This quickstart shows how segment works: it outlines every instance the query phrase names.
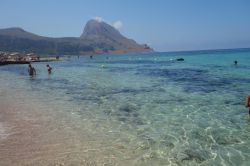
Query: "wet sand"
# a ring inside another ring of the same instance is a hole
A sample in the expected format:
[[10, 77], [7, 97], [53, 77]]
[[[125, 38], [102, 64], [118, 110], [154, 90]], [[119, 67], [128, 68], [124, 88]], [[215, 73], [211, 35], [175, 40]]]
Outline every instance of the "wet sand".
[[63, 154], [61, 153], [62, 149], [68, 148], [65, 140], [61, 140], [60, 137], [65, 134], [63, 130], [55, 129], [53, 122], [53, 117], [45, 113], [42, 114], [36, 110], [37, 109], [29, 105], [25, 98], [20, 101], [16, 101], [15, 97], [11, 99], [8, 96], [7, 92], [5, 92], [5, 95], [1, 95], [0, 98], [1, 111], [0, 114], [0, 121], [2, 128], [0, 143], [0, 165], [46, 165], [46, 163], [57, 164], [62, 163], [59, 158], [64, 158]]
[[30, 103], [29, 99], [20, 97], [21, 96], [5, 90], [0, 90], [0, 166], [24, 166], [34, 165], [38, 166], [51, 165], [117, 165], [117, 159], [109, 148], [101, 146], [102, 138], [97, 138], [93, 140], [93, 136], [88, 135], [86, 132], [82, 131], [80, 126], [78, 126], [72, 122], [67, 122], [68, 120], [63, 113], [56, 111], [54, 113], [49, 110], [45, 110], [44, 103]]

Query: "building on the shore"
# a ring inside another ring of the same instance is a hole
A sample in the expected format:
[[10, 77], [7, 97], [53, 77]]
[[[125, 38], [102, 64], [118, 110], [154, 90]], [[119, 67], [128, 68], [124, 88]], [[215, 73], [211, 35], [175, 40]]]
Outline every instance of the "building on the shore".
[[38, 61], [40, 60], [40, 56], [37, 55], [33, 53], [28, 53], [12, 52], [0, 52], [0, 60], [1, 62], [6, 61], [29, 61], [27, 62], [34, 61]]
[[25, 59], [26, 57], [26, 61], [36, 61], [40, 60], [40, 56], [37, 55], [33, 53], [28, 53], [27, 55], [26, 53]]

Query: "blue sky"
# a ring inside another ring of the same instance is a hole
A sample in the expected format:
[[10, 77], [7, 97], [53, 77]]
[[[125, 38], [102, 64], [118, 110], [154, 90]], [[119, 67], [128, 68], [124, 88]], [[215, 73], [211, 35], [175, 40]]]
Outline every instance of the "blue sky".
[[153, 47], [156, 51], [169, 51], [192, 50], [208, 49], [227, 48], [237, 48], [250, 47], [250, 0], [0, 0], [0, 28], [16, 27], [20, 27], [30, 32], [44, 36], [57, 37], [76, 37], [80, 36], [87, 21], [92, 18], [99, 17], [111, 24], [116, 22], [119, 27], [120, 32], [127, 37], [135, 40], [139, 43], [146, 43]]

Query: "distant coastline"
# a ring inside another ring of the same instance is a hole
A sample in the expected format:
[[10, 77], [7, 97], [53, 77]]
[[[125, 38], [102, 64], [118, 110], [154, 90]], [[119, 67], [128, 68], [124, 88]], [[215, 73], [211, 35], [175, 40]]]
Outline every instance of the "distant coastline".
[[34, 34], [26, 31], [21, 28], [12, 28], [0, 29], [0, 51], [6, 51], [29, 52], [33, 52], [37, 54], [48, 55], [84, 55], [107, 54], [119, 54], [135, 52], [152, 52], [153, 50], [149, 45], [145, 44], [139, 44], [134, 40], [124, 37], [120, 32], [110, 25], [104, 22], [99, 22], [95, 20], [89, 20], [85, 26], [84, 30], [81, 36], [77, 37], [63, 37], [59, 38], [45, 37]]
[[207, 53], [211, 53], [211, 51], [218, 52], [218, 53], [221, 52], [228, 52], [238, 50], [236, 51], [243, 52], [248, 52], [250, 50], [250, 46], [249, 48], [227, 48], [211, 49], [203, 49], [193, 50], [189, 50], [173, 51], [164, 51], [162, 52], [171, 53], [179, 53], [184, 52], [189, 53], [187, 52], [194, 53], [194, 52], [201, 53], [205, 53], [203, 54]]

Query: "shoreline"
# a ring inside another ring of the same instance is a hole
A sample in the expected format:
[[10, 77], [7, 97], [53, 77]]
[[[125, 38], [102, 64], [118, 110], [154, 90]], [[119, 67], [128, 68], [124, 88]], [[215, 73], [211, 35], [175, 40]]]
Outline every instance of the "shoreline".
[[0, 165], [4, 165], [8, 166], [15, 165], [26, 166], [67, 165], [103, 165], [107, 164], [116, 165], [125, 165], [121, 158], [116, 157], [115, 149], [120, 151], [120, 146], [111, 144], [107, 145], [103, 145], [106, 139], [105, 138], [97, 137], [98, 133], [92, 134], [84, 127], [75, 122], [75, 120], [66, 113], [60, 110], [55, 110], [58, 106], [52, 107], [48, 110], [46, 109], [51, 103], [46, 104], [44, 101], [39, 102], [35, 102], [31, 99], [35, 96], [29, 98], [23, 96], [24, 91], [8, 89], [0, 87], [0, 106], [1, 104], [0, 113]]
[[[14, 91], [10, 89], [4, 89], [0, 88], [0, 106], [1, 104], [0, 113], [0, 165], [24, 165], [29, 166], [38, 165], [70, 165], [71, 163], [74, 165], [84, 164], [87, 159], [83, 150], [89, 148], [84, 139], [80, 138], [76, 131], [74, 129], [74, 124], [70, 123], [64, 123], [68, 117], [61, 112], [53, 109], [49, 110], [46, 109], [45, 103], [39, 102], [32, 100], [32, 97], [28, 98], [24, 96], [22, 91]], [[75, 154], [79, 155], [83, 155], [83, 160], [75, 160]]]
[[[1, 128], [0, 147], [0, 165], [42, 165], [45, 161], [49, 163], [59, 164], [61, 163], [55, 162], [60, 155], [58, 153], [68, 146], [64, 143], [59, 141], [57, 137], [64, 135], [64, 130], [60, 131], [55, 129], [53, 122], [53, 118], [48, 114], [44, 112], [39, 112], [39, 107], [36, 109], [28, 103], [27, 99], [24, 99], [17, 101], [17, 98], [15, 97], [6, 90], [6, 92], [1, 92], [0, 99], [1, 108], [0, 119]], [[54, 133], [50, 132], [52, 131], [57, 131]]]

